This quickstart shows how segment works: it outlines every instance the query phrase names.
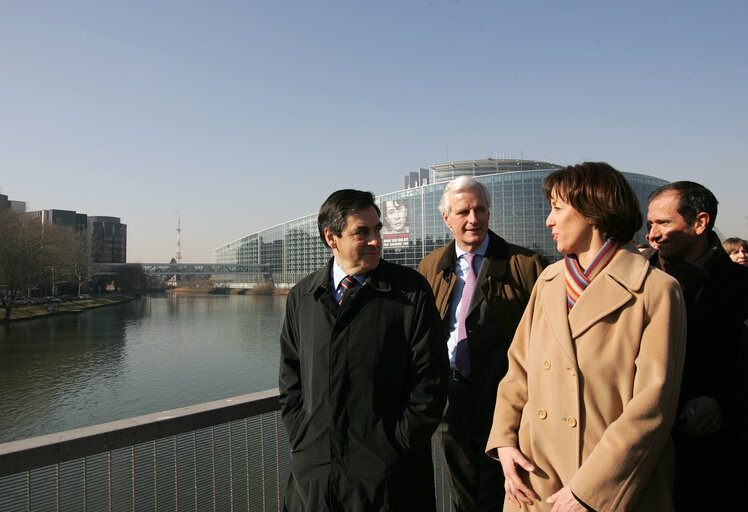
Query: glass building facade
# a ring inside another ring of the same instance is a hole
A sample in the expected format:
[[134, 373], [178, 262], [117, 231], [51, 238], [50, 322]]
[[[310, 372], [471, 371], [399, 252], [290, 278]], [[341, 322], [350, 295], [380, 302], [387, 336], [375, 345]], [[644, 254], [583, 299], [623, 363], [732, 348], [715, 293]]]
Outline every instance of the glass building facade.
[[548, 162], [531, 160], [515, 159], [501, 159], [489, 158], [484, 160], [474, 160], [453, 162], [435, 165], [431, 166], [431, 183], [438, 183], [450, 181], [457, 177], [465, 175], [474, 177], [491, 174], [522, 171], [563, 169], [563, 166]]
[[[542, 196], [541, 185], [544, 177], [561, 166], [547, 164], [546, 168], [523, 171], [513, 171], [474, 176], [488, 188], [491, 199], [490, 228], [509, 242], [530, 248], [554, 261], [560, 258], [545, 222], [549, 209], [548, 201]], [[382, 213], [383, 257], [389, 261], [416, 268], [424, 256], [452, 240], [452, 235], [444, 222], [438, 206], [447, 180], [381, 195], [376, 198]], [[331, 256], [331, 251], [320, 239], [317, 227], [317, 213], [251, 234], [215, 249], [213, 258], [215, 263], [270, 263], [276, 286], [292, 285], [308, 274], [322, 267]], [[646, 209], [648, 193], [668, 182], [654, 177], [631, 173], [623, 173], [637, 195], [640, 204]], [[643, 225], [635, 237], [635, 242], [643, 242], [646, 230]]]

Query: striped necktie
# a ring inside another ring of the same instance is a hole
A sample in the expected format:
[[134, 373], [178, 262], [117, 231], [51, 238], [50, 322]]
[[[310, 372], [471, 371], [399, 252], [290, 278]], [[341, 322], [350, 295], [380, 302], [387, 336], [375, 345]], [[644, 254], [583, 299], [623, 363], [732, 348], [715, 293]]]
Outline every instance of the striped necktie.
[[354, 276], [346, 275], [341, 281], [339, 285], [342, 289], [342, 293], [339, 302], [338, 300], [338, 305], [342, 305], [343, 298], [349, 289], [354, 288], [358, 286], [358, 281]]
[[470, 373], [471, 369], [469, 353], [469, 347], [467, 341], [467, 332], [465, 323], [476, 282], [476, 277], [473, 265], [475, 254], [471, 253], [466, 253], [462, 256], [468, 264], [463, 277], [465, 282], [462, 292], [462, 296], [457, 316], [458, 326], [458, 341], [455, 350], [455, 364], [457, 368], [464, 377], [468, 377]]

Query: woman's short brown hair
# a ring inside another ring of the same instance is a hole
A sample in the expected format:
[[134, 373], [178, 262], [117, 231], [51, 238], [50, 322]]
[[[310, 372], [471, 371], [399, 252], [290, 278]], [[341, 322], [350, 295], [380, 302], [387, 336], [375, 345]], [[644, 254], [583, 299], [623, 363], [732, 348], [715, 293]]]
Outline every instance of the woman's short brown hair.
[[742, 247], [744, 251], [748, 251], [748, 241], [742, 239], [738, 237], [732, 237], [724, 240], [722, 244], [724, 248], [728, 255]]
[[595, 227], [602, 231], [604, 235], [625, 243], [633, 239], [634, 235], [642, 225], [643, 220], [638, 200], [633, 190], [622, 174], [607, 163], [601, 162], [586, 162], [555, 171], [547, 176], [543, 182], [542, 189], [544, 195], [549, 201], [554, 190], [558, 196], [591, 221]]

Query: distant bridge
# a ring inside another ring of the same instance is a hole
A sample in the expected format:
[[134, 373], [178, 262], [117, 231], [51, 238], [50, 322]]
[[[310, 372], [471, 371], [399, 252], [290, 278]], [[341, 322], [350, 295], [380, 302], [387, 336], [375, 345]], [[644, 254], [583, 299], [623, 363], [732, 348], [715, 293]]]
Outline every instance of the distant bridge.
[[[270, 264], [243, 264], [193, 263], [139, 263], [143, 268], [146, 275], [151, 276], [158, 276], [221, 275], [232, 275], [252, 276], [261, 278], [265, 281], [272, 279]], [[115, 275], [119, 269], [129, 264], [123, 263], [95, 263], [93, 273], [97, 275]]]

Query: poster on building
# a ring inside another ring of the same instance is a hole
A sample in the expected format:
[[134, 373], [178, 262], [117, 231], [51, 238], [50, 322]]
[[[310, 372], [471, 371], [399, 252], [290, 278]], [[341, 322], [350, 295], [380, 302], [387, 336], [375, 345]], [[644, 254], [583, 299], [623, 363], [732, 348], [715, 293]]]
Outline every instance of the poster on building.
[[409, 235], [409, 216], [408, 199], [385, 201], [383, 205], [383, 223], [382, 232], [383, 248], [387, 249], [391, 248], [408, 247]]

